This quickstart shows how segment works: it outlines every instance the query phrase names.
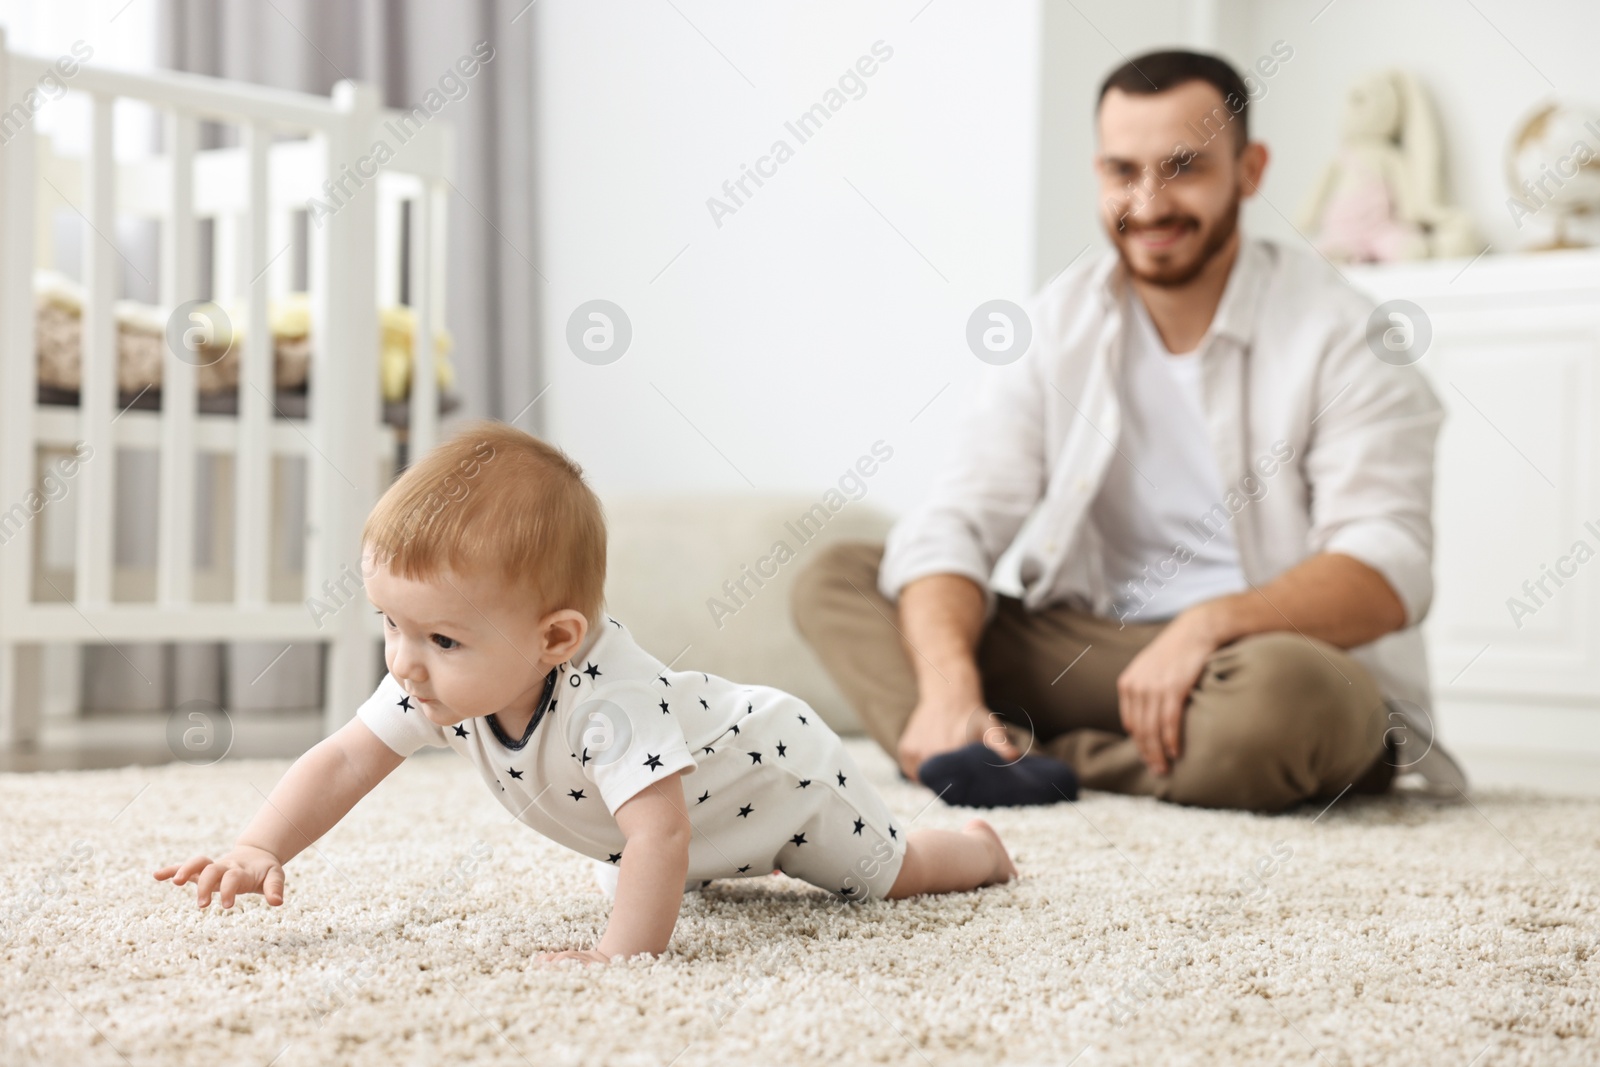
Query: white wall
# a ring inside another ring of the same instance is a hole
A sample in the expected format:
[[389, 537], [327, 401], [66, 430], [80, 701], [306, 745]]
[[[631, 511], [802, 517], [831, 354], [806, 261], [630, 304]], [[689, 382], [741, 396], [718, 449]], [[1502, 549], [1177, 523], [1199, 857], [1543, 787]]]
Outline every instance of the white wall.
[[[822, 492], [879, 438], [896, 450], [871, 481], [867, 499], [893, 512], [919, 499], [937, 468], [957, 402], [985, 368], [964, 344], [966, 318], [985, 299], [1023, 297], [1033, 288], [1038, 3], [993, 5], [956, 2], [718, 4], [700, 0], [537, 4], [540, 197], [546, 308], [543, 353], [552, 387], [541, 401], [544, 433], [575, 455], [601, 492], [694, 490]], [[635, 337], [623, 358], [605, 367], [583, 363], [568, 351], [564, 332], [571, 309], [594, 297], [619, 303], [631, 319]], [[811, 140], [801, 144], [783, 125], [806, 110], [880, 40], [894, 52]], [[782, 136], [796, 151], [719, 229], [705, 203]]]

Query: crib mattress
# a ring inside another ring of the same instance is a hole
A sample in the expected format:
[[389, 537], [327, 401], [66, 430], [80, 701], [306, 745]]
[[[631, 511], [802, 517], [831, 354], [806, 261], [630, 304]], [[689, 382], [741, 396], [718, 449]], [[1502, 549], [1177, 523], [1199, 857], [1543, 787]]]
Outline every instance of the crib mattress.
[[[42, 403], [73, 403], [81, 384], [82, 321], [84, 293], [81, 286], [57, 272], [40, 269], [34, 272], [37, 373]], [[166, 321], [159, 309], [129, 299], [114, 302], [115, 365], [118, 388], [126, 398], [159, 392], [164, 362], [169, 358]], [[299, 404], [300, 414], [287, 417], [303, 417], [312, 357], [311, 310], [307, 293], [292, 293], [270, 304], [270, 334], [273, 351], [273, 380], [281, 403]], [[231, 323], [243, 314], [237, 307], [230, 315], [210, 304], [220, 315], [223, 333], [207, 338], [199, 351], [205, 358], [196, 364], [196, 386], [205, 412], [208, 397], [221, 397], [226, 406], [215, 413], [234, 413], [246, 335]], [[402, 306], [379, 307], [379, 383], [383, 400], [402, 409], [409, 395], [416, 321], [412, 309]], [[434, 363], [439, 394], [452, 393], [455, 380], [449, 354], [452, 344], [448, 331], [435, 331]], [[70, 396], [73, 400], [43, 399], [47, 387], [55, 398]]]

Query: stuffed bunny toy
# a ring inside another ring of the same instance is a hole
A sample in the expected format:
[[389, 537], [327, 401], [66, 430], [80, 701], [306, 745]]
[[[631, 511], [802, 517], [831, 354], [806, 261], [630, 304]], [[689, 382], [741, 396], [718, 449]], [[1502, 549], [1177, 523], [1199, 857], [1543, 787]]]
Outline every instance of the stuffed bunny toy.
[[1477, 254], [1482, 246], [1465, 214], [1443, 203], [1439, 127], [1429, 102], [1416, 80], [1408, 72], [1393, 70], [1369, 75], [1351, 89], [1342, 126], [1342, 143], [1336, 158], [1324, 170], [1297, 221], [1322, 253], [1334, 261], [1379, 262]]

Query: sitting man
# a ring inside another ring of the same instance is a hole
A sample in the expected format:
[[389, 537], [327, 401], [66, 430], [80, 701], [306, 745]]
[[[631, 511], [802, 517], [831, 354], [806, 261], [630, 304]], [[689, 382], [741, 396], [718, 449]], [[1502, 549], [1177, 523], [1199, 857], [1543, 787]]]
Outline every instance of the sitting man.
[[[1096, 163], [1110, 254], [1059, 274], [1028, 305], [1033, 341], [1014, 363], [988, 367], [933, 497], [898, 521], [884, 543], [836, 542], [796, 578], [793, 617], [872, 734], [904, 771], [954, 802], [984, 806], [1069, 800], [1083, 786], [1206, 806], [1274, 812], [1308, 799], [1387, 790], [1398, 768], [1453, 797], [1466, 779], [1433, 740], [1421, 624], [1431, 600], [1433, 454], [1444, 411], [1416, 366], [1377, 358], [1367, 339], [1373, 305], [1314, 254], [1239, 234], [1239, 202], [1255, 193], [1269, 155], [1248, 137], [1246, 84], [1225, 60], [1189, 52], [1155, 52], [1109, 74], [1100, 91]], [[991, 589], [993, 568], [1019, 534], [1021, 600]]]

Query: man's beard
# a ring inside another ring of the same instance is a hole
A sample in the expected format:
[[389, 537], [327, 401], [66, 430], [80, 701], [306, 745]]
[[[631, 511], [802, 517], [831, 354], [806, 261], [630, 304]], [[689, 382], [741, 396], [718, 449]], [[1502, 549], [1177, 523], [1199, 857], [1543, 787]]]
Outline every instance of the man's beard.
[[[1140, 270], [1131, 261], [1125, 243], [1131, 239], [1131, 230], [1111, 231], [1112, 241], [1124, 267], [1133, 277], [1148, 284], [1164, 288], [1179, 288], [1191, 282], [1221, 250], [1237, 229], [1240, 201], [1236, 196], [1204, 240], [1193, 259], [1187, 263], [1171, 264], [1152, 270]], [[1198, 221], [1191, 216], [1168, 216], [1151, 224], [1140, 225], [1139, 229], [1156, 229], [1176, 222], [1191, 227]]]

